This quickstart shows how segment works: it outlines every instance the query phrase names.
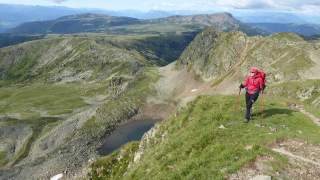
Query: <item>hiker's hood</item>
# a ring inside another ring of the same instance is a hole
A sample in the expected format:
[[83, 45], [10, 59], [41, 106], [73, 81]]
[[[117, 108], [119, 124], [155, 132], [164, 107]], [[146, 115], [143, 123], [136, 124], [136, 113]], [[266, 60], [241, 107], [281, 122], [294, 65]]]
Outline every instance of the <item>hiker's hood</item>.
[[252, 72], [256, 74], [258, 72], [258, 68], [254, 67], [251, 67], [250, 70], [250, 72]]

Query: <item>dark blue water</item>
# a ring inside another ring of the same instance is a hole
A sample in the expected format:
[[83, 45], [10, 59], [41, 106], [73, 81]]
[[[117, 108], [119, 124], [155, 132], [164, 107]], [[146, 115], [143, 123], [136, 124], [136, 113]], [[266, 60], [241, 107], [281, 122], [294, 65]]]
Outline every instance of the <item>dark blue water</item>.
[[120, 125], [117, 129], [112, 132], [112, 134], [107, 137], [106, 138], [101, 148], [99, 148], [99, 154], [103, 155], [107, 155], [111, 153], [119, 148], [123, 145], [131, 141], [133, 141], [140, 140], [144, 134], [146, 132], [152, 128], [157, 121], [155, 120], [133, 120], [135, 121], [130, 121], [124, 124]]

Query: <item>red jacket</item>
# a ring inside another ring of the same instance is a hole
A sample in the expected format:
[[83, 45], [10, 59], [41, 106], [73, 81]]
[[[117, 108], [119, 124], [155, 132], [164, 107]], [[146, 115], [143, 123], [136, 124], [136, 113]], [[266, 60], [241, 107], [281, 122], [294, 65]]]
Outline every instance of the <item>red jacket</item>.
[[249, 94], [253, 94], [263, 89], [263, 80], [260, 76], [256, 75], [254, 77], [250, 76], [246, 77], [246, 79], [243, 84], [242, 82], [243, 88], [244, 86]]

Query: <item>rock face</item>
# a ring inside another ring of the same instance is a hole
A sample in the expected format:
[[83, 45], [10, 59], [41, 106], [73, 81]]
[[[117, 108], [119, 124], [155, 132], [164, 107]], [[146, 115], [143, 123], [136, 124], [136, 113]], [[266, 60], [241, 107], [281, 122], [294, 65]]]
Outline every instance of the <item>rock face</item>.
[[141, 158], [142, 157], [145, 150], [150, 146], [153, 146], [151, 145], [160, 141], [155, 138], [157, 133], [159, 133], [159, 126], [155, 126], [146, 133], [144, 135], [140, 142], [139, 147], [134, 156], [133, 160], [133, 164], [130, 164], [128, 168], [134, 166], [134, 163], [138, 163]]

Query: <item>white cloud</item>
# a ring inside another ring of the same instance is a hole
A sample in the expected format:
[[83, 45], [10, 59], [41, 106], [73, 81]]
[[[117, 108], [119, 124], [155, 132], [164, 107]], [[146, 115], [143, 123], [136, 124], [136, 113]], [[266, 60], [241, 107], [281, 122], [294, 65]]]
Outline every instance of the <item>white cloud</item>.
[[[303, 13], [313, 15], [320, 15], [320, 0], [31, 0], [11, 0], [11, 3], [20, 4], [24, 4], [53, 5], [57, 4], [72, 7], [100, 8], [117, 10], [122, 9], [135, 9], [144, 11], [153, 10], [166, 10], [170, 11], [175, 10], [208, 11], [221, 11], [244, 10], [260, 10], [283, 11], [287, 11], [297, 13]], [[8, 0], [0, 0], [0, 4], [2, 2], [6, 3]]]
[[299, 8], [299, 9], [301, 13], [308, 14], [315, 14], [320, 15], [320, 5], [304, 5]]
[[245, 9], [260, 10], [262, 9], [267, 10], [288, 11], [316, 12], [317, 8], [320, 14], [320, 0], [149, 0], [144, 2], [144, 7], [151, 9], [164, 10], [205, 10], [226, 9]]
[[291, 11], [301, 13], [313, 13], [320, 14], [320, 0], [268, 0], [216, 0], [216, 5], [219, 6], [224, 7], [228, 7], [234, 9], [249, 9], [256, 10], [263, 9], [268, 10], [287, 11]]
[[46, 0], [54, 3], [59, 3], [57, 4], [62, 3], [68, 0]]

